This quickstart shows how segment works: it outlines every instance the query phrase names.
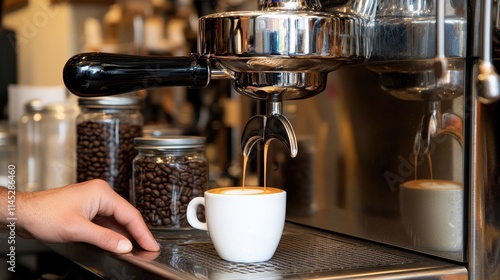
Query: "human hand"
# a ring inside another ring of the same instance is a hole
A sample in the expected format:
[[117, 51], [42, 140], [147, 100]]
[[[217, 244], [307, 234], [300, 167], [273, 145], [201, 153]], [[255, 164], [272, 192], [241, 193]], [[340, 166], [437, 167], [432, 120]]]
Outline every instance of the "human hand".
[[151, 251], [159, 251], [159, 246], [144, 222], [140, 212], [111, 188], [108, 183], [102, 180], [89, 181], [34, 193], [16, 193], [16, 212], [17, 218], [16, 231], [19, 236], [27, 238], [34, 238], [43, 242], [52, 243], [75, 242], [86, 242], [97, 246], [105, 250], [118, 253], [126, 253], [132, 250], [131, 239], [135, 240], [143, 249]]

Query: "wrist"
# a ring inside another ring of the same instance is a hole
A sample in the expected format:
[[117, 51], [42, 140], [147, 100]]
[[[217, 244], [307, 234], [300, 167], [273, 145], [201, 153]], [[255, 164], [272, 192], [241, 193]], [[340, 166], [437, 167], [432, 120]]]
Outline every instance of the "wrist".
[[3, 185], [0, 189], [0, 229], [3, 230], [7, 230], [6, 226], [9, 222], [7, 221], [14, 216], [9, 214], [13, 212], [11, 211], [15, 206], [15, 197], [12, 197], [15, 192], [15, 190], [11, 190], [4, 186]]
[[19, 192], [14, 189], [10, 189], [6, 187], [0, 187], [0, 230], [11, 230], [14, 225], [16, 233], [23, 235], [24, 231], [23, 223], [25, 219], [24, 214], [22, 214], [26, 211], [30, 211], [26, 208], [30, 203], [26, 203], [31, 193]]

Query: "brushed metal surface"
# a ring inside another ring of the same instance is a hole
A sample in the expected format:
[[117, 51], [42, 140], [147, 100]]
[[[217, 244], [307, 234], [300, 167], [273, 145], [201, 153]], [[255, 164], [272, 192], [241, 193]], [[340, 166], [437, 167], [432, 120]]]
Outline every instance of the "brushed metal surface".
[[[470, 194], [471, 200], [470, 209], [471, 213], [469, 238], [471, 241], [469, 250], [470, 274], [472, 279], [496, 279], [500, 278], [500, 238], [500, 221], [497, 217], [500, 213], [500, 198], [498, 190], [500, 189], [500, 166], [498, 162], [500, 155], [500, 130], [500, 119], [498, 115], [500, 108], [500, 102], [484, 104], [474, 99], [471, 105], [472, 111], [472, 138], [471, 143], [473, 147], [471, 157], [471, 187]], [[494, 61], [495, 66], [500, 70], [500, 61]]]

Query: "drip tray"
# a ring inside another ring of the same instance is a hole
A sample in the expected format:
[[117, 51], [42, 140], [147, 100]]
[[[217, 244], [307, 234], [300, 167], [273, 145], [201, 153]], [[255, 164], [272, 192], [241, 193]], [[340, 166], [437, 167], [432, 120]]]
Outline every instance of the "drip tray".
[[266, 262], [252, 263], [238, 263], [222, 260], [217, 254], [213, 245], [205, 233], [197, 237], [187, 235], [183, 241], [171, 237], [169, 233], [159, 233], [155, 234], [162, 247], [162, 253], [150, 263], [155, 265], [157, 271], [162, 269], [175, 270], [182, 275], [182, 280], [191, 277], [198, 279], [332, 279], [379, 279], [398, 276], [398, 279], [422, 279], [428, 276], [433, 279], [441, 279], [435, 276], [451, 275], [460, 276], [453, 279], [467, 279], [467, 272], [464, 267], [400, 250], [308, 228], [287, 223], [281, 240], [277, 250], [272, 259]]
[[206, 232], [197, 230], [153, 232], [161, 248], [160, 252], [149, 252], [135, 249], [131, 254], [115, 255], [86, 244], [47, 244], [55, 251], [106, 279], [217, 279], [372, 279], [468, 279], [467, 270], [464, 266], [431, 257], [328, 232], [314, 229], [290, 223], [286, 223], [284, 232], [276, 253], [270, 261], [255, 263], [239, 263], [224, 261], [217, 254]]
[[210, 243], [185, 244], [179, 248], [178, 257], [199, 265], [215, 272], [235, 274], [255, 274], [279, 271], [280, 274], [289, 275], [351, 269], [360, 269], [407, 264], [416, 262], [416, 260], [394, 252], [387, 252], [371, 247], [305, 232], [287, 231], [282, 237], [280, 244], [273, 258], [266, 262], [245, 264], [228, 262], [219, 258], [215, 251], [214, 246]]

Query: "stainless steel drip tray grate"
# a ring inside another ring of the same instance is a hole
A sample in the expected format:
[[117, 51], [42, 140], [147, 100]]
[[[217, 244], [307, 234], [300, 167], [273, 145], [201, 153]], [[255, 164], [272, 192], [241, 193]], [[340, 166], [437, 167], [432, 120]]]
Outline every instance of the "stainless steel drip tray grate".
[[280, 244], [275, 254], [272, 259], [266, 262], [245, 264], [225, 261], [219, 258], [212, 243], [200, 243], [186, 244], [180, 247], [179, 256], [186, 259], [215, 271], [230, 273], [240, 273], [245, 274], [275, 271], [279, 271], [283, 274], [298, 274], [329, 271], [345, 269], [362, 268], [396, 265], [415, 262], [415, 260], [393, 253], [385, 252], [368, 247], [310, 233], [300, 232], [285, 232], [281, 239]]
[[418, 275], [417, 279], [425, 279], [424, 275], [444, 274], [449, 275], [466, 275], [468, 271], [463, 267], [442, 261], [396, 249], [334, 234], [287, 223], [279, 246], [273, 258], [267, 262], [253, 263], [236, 263], [223, 260], [218, 256], [213, 245], [206, 234], [200, 237], [173, 238], [165, 235], [157, 237], [162, 247], [161, 254], [153, 261], [148, 264], [154, 266], [156, 272], [163, 270], [182, 275], [181, 279], [309, 279], [313, 278], [344, 279], [360, 278], [373, 279], [379, 279], [389, 276], [397, 276], [404, 280], [404, 275]]

